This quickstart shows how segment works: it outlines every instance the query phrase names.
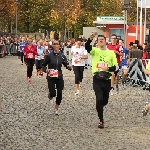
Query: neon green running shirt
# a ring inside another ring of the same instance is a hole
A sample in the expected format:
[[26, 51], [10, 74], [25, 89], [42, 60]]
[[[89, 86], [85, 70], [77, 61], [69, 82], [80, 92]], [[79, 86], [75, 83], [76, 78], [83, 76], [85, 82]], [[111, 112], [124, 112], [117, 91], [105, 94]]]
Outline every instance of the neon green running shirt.
[[94, 74], [96, 72], [100, 71], [100, 66], [103, 65], [107, 65], [108, 67], [117, 66], [117, 61], [116, 56], [114, 52], [115, 51], [107, 50], [100, 50], [99, 48], [93, 47], [92, 48], [91, 52], [90, 50], [90, 54], [92, 57], [92, 73]]
[[[148, 61], [148, 63], [146, 67], [147, 68], [145, 69], [150, 71], [150, 61]], [[150, 76], [148, 82], [150, 85]]]

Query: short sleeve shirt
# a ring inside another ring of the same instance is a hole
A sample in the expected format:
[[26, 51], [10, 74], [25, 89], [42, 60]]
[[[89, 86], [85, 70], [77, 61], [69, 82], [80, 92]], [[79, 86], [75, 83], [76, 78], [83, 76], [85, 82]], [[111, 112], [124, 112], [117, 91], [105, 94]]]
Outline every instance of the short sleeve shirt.
[[[76, 46], [72, 46], [71, 51], [73, 54], [72, 61], [72, 65], [75, 66], [85, 66], [85, 59], [79, 59], [79, 57], [86, 55], [87, 55], [87, 50], [84, 50], [86, 49], [82, 46], [79, 47], [81, 48], [76, 48]], [[75, 63], [75, 61], [76, 60], [79, 62]]]

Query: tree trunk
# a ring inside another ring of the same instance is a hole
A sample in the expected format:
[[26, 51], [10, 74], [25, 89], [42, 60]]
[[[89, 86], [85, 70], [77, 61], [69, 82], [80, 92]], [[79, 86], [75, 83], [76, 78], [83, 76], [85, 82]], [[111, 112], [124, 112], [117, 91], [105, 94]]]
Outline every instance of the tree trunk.
[[8, 32], [11, 33], [11, 21], [8, 17]]
[[65, 17], [64, 15], [62, 22], [62, 34], [61, 38], [64, 43], [65, 39], [66, 35], [65, 36], [66, 32], [65, 33], [66, 28]]

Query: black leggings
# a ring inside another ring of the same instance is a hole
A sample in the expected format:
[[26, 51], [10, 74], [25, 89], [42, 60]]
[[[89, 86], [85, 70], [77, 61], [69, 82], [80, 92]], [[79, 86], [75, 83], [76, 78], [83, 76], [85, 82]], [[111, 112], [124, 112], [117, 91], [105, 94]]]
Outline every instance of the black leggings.
[[23, 52], [20, 52], [21, 61], [23, 64], [24, 59], [23, 61], [24, 58], [24, 56]]
[[[50, 93], [50, 97], [55, 97], [56, 95], [56, 90], [57, 88], [57, 92], [56, 103], [58, 105], [60, 105], [62, 98], [62, 91], [64, 87], [64, 80], [62, 79], [50, 79], [46, 80], [48, 81], [48, 88]], [[56, 88], [55, 90], [55, 86], [56, 84]]]
[[100, 121], [103, 121], [103, 107], [108, 104], [109, 94], [111, 87], [111, 80], [98, 80], [94, 75], [93, 80], [93, 87], [96, 97], [96, 109], [98, 113], [98, 118], [99, 116]]
[[25, 58], [25, 60], [24, 60], [27, 67], [27, 77], [29, 77], [29, 79], [32, 75], [33, 68], [35, 59], [29, 59]]
[[36, 58], [35, 62], [36, 66], [36, 69], [41, 69], [42, 68], [42, 64], [44, 60], [45, 59], [37, 60]]
[[84, 66], [73, 66], [73, 68], [75, 76], [75, 84], [79, 84], [79, 82], [82, 82], [83, 78]]

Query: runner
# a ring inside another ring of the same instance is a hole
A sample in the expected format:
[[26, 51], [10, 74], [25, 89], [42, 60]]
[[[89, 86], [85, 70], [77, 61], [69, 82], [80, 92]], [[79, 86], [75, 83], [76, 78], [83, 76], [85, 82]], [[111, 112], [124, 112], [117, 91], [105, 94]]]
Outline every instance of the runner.
[[75, 91], [76, 89], [75, 95], [78, 95], [79, 93], [79, 86], [83, 79], [83, 74], [85, 65], [85, 61], [88, 57], [87, 53], [87, 49], [86, 51], [85, 48], [82, 46], [81, 45], [82, 40], [80, 39], [78, 39], [75, 46], [72, 46], [71, 51], [71, 55], [73, 55], [72, 60], [72, 64], [75, 76]]
[[[123, 53], [122, 49], [122, 45], [121, 47], [118, 43], [117, 45], [117, 35], [116, 34], [112, 34], [111, 39], [111, 43], [107, 45], [107, 47], [109, 50], [113, 50], [116, 54], [116, 56], [118, 65], [119, 67], [121, 63], [120, 59], [120, 56], [123, 56], [122, 51]], [[111, 79], [111, 95], [115, 94], [114, 93], [114, 84], [116, 78], [116, 92], [118, 95], [119, 91], [119, 86], [118, 88], [119, 80], [119, 69], [113, 73]]]
[[95, 92], [96, 98], [96, 107], [100, 121], [98, 127], [99, 128], [104, 128], [103, 110], [106, 105], [108, 104], [109, 94], [111, 87], [111, 73], [118, 69], [119, 68], [117, 64], [116, 56], [114, 52], [107, 49], [106, 46], [106, 37], [103, 35], [99, 35], [97, 39], [98, 48], [94, 47], [93, 48], [90, 44], [95, 36], [92, 32], [90, 36], [90, 37], [86, 43], [85, 46], [85, 48], [92, 57], [92, 73], [94, 74], [93, 79], [93, 88]]
[[[146, 116], [150, 108], [150, 103], [146, 102], [144, 109], [142, 110], [143, 116]], [[145, 70], [145, 74], [150, 75], [150, 60], [147, 65]], [[149, 88], [150, 86], [150, 80], [149, 82]], [[150, 92], [150, 89], [149, 90]]]
[[36, 46], [32, 44], [33, 41], [30, 37], [28, 40], [28, 44], [24, 47], [23, 51], [25, 58], [25, 63], [27, 67], [27, 81], [30, 82], [31, 82], [31, 78], [34, 64], [35, 59], [35, 55], [37, 55], [37, 50]]
[[37, 76], [40, 76], [38, 75], [43, 76], [42, 68], [42, 64], [44, 60], [45, 50], [43, 45], [43, 41], [41, 39], [39, 42], [38, 40], [37, 52], [38, 54], [36, 58], [35, 59], [36, 68], [37, 72]]
[[118, 43], [119, 43], [120, 46], [122, 46], [123, 54], [123, 56], [121, 58], [121, 63], [120, 67], [123, 72], [122, 85], [124, 89], [126, 86], [126, 80], [128, 72], [128, 68], [130, 61], [129, 63], [130, 59], [129, 50], [127, 50], [127, 49], [123, 47], [123, 41], [121, 38]]
[[[60, 52], [59, 49], [60, 47], [59, 42], [58, 40], [54, 40], [52, 45], [53, 49], [53, 52], [47, 55], [45, 55], [45, 58], [43, 64], [43, 72], [47, 72], [47, 79], [49, 92], [48, 97], [50, 100], [54, 97], [56, 96], [56, 91], [57, 89], [57, 94], [55, 108], [55, 115], [59, 115], [58, 112], [59, 105], [61, 104], [62, 96], [62, 91], [64, 87], [64, 82], [63, 78], [62, 69], [61, 71], [62, 64], [69, 70], [73, 69], [72, 68], [69, 64], [65, 55]], [[46, 67], [48, 64], [48, 70]], [[55, 90], [55, 86], [56, 84], [56, 88]]]
[[23, 65], [24, 59], [24, 55], [23, 50], [24, 48], [27, 44], [26, 37], [22, 37], [20, 44], [19, 42], [20, 55], [21, 60], [22, 64], [20, 65]]

